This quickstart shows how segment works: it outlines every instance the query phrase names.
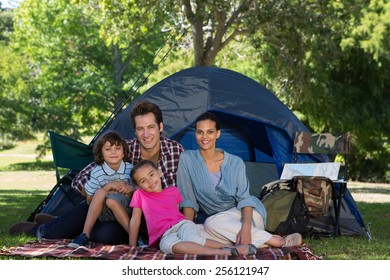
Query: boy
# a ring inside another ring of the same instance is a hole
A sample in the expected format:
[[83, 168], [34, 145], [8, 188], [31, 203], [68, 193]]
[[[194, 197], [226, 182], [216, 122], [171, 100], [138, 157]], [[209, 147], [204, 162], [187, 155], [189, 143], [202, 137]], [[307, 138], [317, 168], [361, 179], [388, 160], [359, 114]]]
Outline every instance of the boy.
[[129, 218], [132, 210], [128, 207], [130, 200], [130, 195], [127, 194], [129, 188], [117, 183], [119, 181], [124, 181], [128, 186], [130, 183], [130, 172], [134, 165], [127, 162], [128, 158], [128, 146], [125, 141], [120, 135], [115, 132], [106, 132], [99, 140], [94, 148], [94, 160], [97, 164], [92, 171], [90, 180], [86, 183], [85, 188], [89, 205], [87, 216], [84, 225], [83, 232], [72, 241], [68, 246], [74, 248], [87, 245], [89, 241], [91, 231], [97, 220], [104, 221], [118, 221], [126, 231], [128, 230]]

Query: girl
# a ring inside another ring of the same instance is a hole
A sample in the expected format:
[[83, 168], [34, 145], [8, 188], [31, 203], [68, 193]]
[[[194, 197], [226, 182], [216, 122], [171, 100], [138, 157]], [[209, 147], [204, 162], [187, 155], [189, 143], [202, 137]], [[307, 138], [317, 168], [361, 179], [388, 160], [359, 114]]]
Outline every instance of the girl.
[[152, 161], [144, 160], [136, 164], [131, 173], [131, 177], [135, 181], [139, 188], [134, 192], [130, 205], [133, 209], [129, 227], [129, 244], [136, 247], [138, 232], [142, 214], [144, 214], [147, 226], [149, 237], [149, 245], [152, 246], [158, 245], [163, 252], [169, 254], [175, 253], [192, 254], [223, 255], [232, 255], [236, 256], [240, 254], [245, 255], [257, 253], [253, 245], [245, 245], [233, 247], [226, 247], [226, 244], [211, 240], [209, 240], [202, 236], [199, 228], [194, 222], [187, 220], [185, 216], [179, 211], [179, 204], [181, 200], [181, 195], [176, 187], [172, 185], [162, 190], [161, 177], [162, 173]]

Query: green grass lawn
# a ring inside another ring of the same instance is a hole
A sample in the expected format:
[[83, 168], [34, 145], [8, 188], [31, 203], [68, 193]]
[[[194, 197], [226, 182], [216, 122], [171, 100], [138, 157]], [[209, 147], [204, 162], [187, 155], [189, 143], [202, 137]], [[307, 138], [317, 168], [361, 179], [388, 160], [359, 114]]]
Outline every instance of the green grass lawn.
[[371, 240], [361, 237], [350, 237], [342, 236], [335, 239], [331, 238], [311, 239], [305, 240], [314, 251], [317, 254], [324, 256], [324, 259], [335, 260], [390, 260], [390, 203], [368, 203], [358, 202], [357, 204], [367, 226], [372, 236]]
[[1, 247], [8, 247], [15, 246], [26, 243], [29, 239], [30, 240], [34, 239], [30, 236], [23, 235], [19, 236], [12, 236], [8, 234], [8, 230], [10, 226], [14, 223], [22, 221], [27, 220], [30, 215], [36, 208], [40, 203], [46, 196], [49, 192], [46, 190], [4, 190], [0, 189], [0, 243]]
[[[372, 236], [371, 240], [361, 237], [348, 237], [342, 236], [337, 238], [305, 239], [305, 241], [314, 251], [318, 255], [320, 255], [329, 260], [390, 260], [390, 204], [386, 203], [358, 203], [359, 208], [371, 232]], [[10, 236], [8, 233], [9, 226], [16, 222], [26, 220], [33, 211], [48, 193], [44, 190], [0, 190], [0, 246], [11, 247], [26, 243], [26, 242], [35, 238], [23, 235], [19, 236]], [[5, 256], [0, 258], [7, 259]]]
[[[25, 147], [23, 149], [17, 146], [13, 149], [8, 151], [0, 151], [0, 247], [11, 247], [26, 243], [26, 242], [35, 238], [28, 236], [10, 236], [7, 229], [14, 223], [26, 220], [48, 193], [55, 183], [54, 168], [52, 161], [37, 162], [31, 157], [23, 157], [7, 156], [21, 153], [34, 154], [34, 149], [31, 143], [27, 144], [23, 145], [30, 145], [29, 149]], [[390, 260], [390, 203], [377, 203], [357, 202], [359, 208], [372, 236], [371, 240], [361, 237], [350, 237], [342, 236], [335, 239], [331, 238], [319, 238], [321, 239], [307, 238], [304, 240], [314, 251], [317, 255], [321, 255], [324, 259], [331, 260]], [[362, 184], [366, 192], [367, 186]], [[0, 257], [0, 259], [10, 259], [6, 257]], [[389, 188], [385, 191], [389, 194]]]

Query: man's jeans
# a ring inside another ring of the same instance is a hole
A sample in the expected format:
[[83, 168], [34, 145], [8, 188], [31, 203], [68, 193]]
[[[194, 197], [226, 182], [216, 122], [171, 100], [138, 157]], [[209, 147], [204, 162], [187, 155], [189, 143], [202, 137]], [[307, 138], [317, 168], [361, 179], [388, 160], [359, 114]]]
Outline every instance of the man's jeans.
[[[49, 239], [73, 239], [77, 236], [82, 233], [88, 210], [88, 205], [85, 201], [63, 213], [51, 221], [47, 223], [37, 226], [33, 230], [33, 234], [37, 236], [39, 240], [40, 238]], [[114, 244], [128, 244], [129, 241], [127, 233], [118, 222], [112, 221], [100, 222], [98, 219], [91, 232], [90, 240], [93, 242], [116, 245]]]

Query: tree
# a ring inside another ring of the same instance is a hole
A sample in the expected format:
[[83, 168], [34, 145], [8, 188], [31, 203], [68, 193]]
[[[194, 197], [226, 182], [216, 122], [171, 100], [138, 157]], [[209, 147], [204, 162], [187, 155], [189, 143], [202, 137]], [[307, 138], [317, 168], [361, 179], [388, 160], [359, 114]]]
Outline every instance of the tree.
[[[164, 35], [157, 27], [158, 12], [153, 13], [153, 2], [137, 1], [85, 1], [53, 0], [41, 1], [25, 0], [19, 8], [15, 17], [15, 30], [12, 39], [14, 49], [29, 58], [29, 63], [32, 70], [31, 82], [34, 86], [30, 99], [29, 106], [35, 110], [30, 111], [34, 129], [39, 130], [53, 129], [77, 139], [82, 135], [90, 135], [96, 132], [107, 118], [145, 67], [152, 59], [156, 50], [163, 41]], [[152, 12], [146, 17], [145, 9]]]
[[28, 76], [29, 72], [26, 62], [23, 58], [14, 53], [9, 45], [9, 36], [13, 28], [12, 21], [13, 13], [8, 11], [0, 11], [0, 105], [0, 149], [5, 146], [12, 145], [12, 141], [16, 139], [26, 139], [32, 137], [31, 133], [28, 110], [23, 106], [27, 101], [26, 97], [30, 94], [28, 85], [25, 81]]
[[[390, 154], [388, 140], [390, 133], [389, 121], [390, 117], [389, 72], [389, 32], [390, 4], [380, 0], [370, 1], [329, 1], [324, 5], [316, 1], [305, 2], [305, 5], [290, 6], [290, 24], [278, 17], [277, 24], [269, 25], [252, 37], [255, 46], [262, 54], [262, 62], [279, 95], [283, 97], [289, 107], [305, 116], [305, 122], [314, 131], [351, 131], [354, 136], [351, 174], [355, 179], [374, 180], [390, 180], [386, 172], [389, 168]], [[365, 175], [367, 170], [371, 171], [369, 176]], [[380, 168], [372, 163], [382, 164]], [[375, 168], [367, 168], [370, 164]], [[299, 14], [299, 20], [294, 20]]]
[[357, 180], [372, 181], [390, 181], [390, 146], [389, 142], [390, 132], [390, 78], [388, 74], [390, 70], [390, 2], [380, 0], [372, 0], [361, 9], [361, 14], [355, 24], [351, 24], [349, 31], [344, 33], [339, 46], [345, 56], [342, 64], [337, 72], [338, 76], [335, 80], [336, 85], [341, 85], [336, 88], [335, 93], [344, 93], [348, 99], [342, 101], [339, 109], [348, 108], [344, 114], [340, 113], [339, 116], [348, 117], [348, 123], [354, 123], [353, 131], [356, 137], [356, 150], [353, 156], [356, 169], [351, 171]]
[[[114, 80], [115, 84], [120, 86], [127, 85], [123, 88], [129, 88], [136, 80], [138, 76], [132, 75], [135, 73], [139, 74], [142, 70], [150, 64], [156, 52], [165, 42], [166, 37], [170, 34], [163, 33], [163, 16], [164, 12], [159, 5], [159, 1], [118, 0], [99, 0], [87, 1], [73, 0], [83, 11], [84, 13], [94, 17], [99, 24], [99, 35], [105, 44], [112, 48]], [[119, 103], [121, 98], [115, 99], [115, 106]], [[95, 13], [97, 8], [100, 13]], [[123, 93], [118, 97], [123, 97]]]
[[[389, 3], [383, 0], [316, 1], [280, 0], [269, 1], [223, 0], [142, 1], [138, 0], [51, 0], [39, 1], [25, 0], [20, 7], [15, 18], [15, 29], [9, 45], [20, 60], [13, 60], [29, 67], [29, 74], [20, 75], [28, 88], [13, 89], [11, 104], [19, 101], [23, 108], [18, 110], [31, 118], [30, 126], [37, 130], [53, 129], [76, 138], [96, 132], [124, 95], [135, 90], [132, 86], [144, 73], [150, 62], [160, 58], [162, 54], [155, 55], [169, 35], [190, 30], [192, 36], [185, 36], [180, 46], [163, 62], [161, 71], [147, 80], [148, 84], [190, 65], [217, 65], [236, 70], [259, 81], [273, 91], [314, 131], [351, 131], [354, 136], [354, 146], [359, 152], [355, 162], [383, 162], [378, 177], [382, 178], [390, 157], [388, 141], [389, 131], [389, 77]], [[12, 69], [10, 60], [4, 60], [6, 65], [1, 75]], [[1, 87], [8, 87], [12, 81], [2, 79]], [[194, 64], [186, 58], [193, 54]], [[19, 120], [27, 121], [20, 114]], [[5, 100], [3, 92], [0, 101]]]
[[262, 2], [266, 3], [268, 1], [254, 1], [240, 0], [232, 1], [218, 0], [214, 1], [192, 0], [183, 0], [179, 2], [173, 1], [167, 1], [167, 10], [171, 11], [170, 15], [177, 15], [174, 20], [175, 24], [184, 30], [191, 26], [192, 34], [192, 40], [194, 55], [194, 64], [197, 66], [208, 66], [213, 65], [218, 54], [222, 50], [232, 41], [239, 39], [239, 37], [249, 33], [248, 23], [256, 19], [256, 12], [259, 6]]
[[[312, 0], [304, 1], [281, 0], [277, 1], [217, 1], [183, 0], [176, 5], [177, 23], [184, 28], [191, 26], [195, 65], [227, 65], [230, 69], [232, 64], [227, 64], [217, 59], [233, 40], [239, 41], [250, 40], [257, 51], [259, 60], [251, 61], [251, 66], [256, 65], [260, 69], [251, 72], [258, 77], [252, 77], [271, 88], [313, 131], [351, 131], [354, 136], [354, 150], [359, 151], [354, 161], [382, 162], [381, 169], [376, 165], [370, 174], [372, 180], [390, 180], [385, 170], [389, 170], [390, 149], [388, 144], [389, 128], [389, 64], [389, 3], [383, 0], [319, 1]], [[354, 178], [358, 178], [357, 174], [364, 174], [365, 165], [360, 170], [352, 168], [351, 172]], [[374, 170], [378, 170], [377, 175], [373, 175]], [[232, 53], [227, 56], [231, 59]]]
[[8, 43], [8, 36], [13, 30], [13, 24], [12, 20], [13, 16], [13, 13], [9, 11], [1, 11], [0, 9], [0, 41], [4, 41]]

